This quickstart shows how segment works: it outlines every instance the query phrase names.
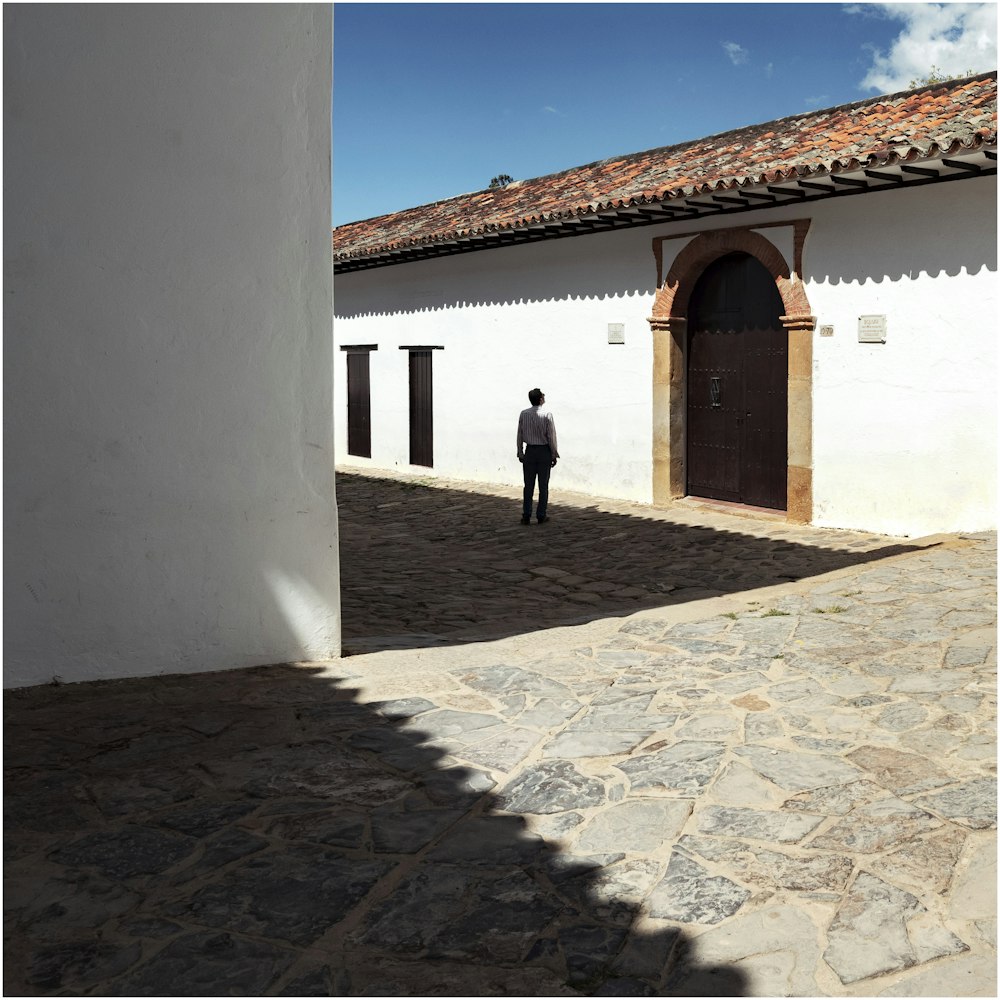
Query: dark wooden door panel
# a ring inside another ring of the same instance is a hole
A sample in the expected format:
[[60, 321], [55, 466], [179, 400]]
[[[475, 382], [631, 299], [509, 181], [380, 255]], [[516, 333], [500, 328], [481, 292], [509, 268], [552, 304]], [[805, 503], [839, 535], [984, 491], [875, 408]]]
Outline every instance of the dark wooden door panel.
[[432, 351], [410, 351], [409, 356], [410, 449], [410, 464], [433, 468], [433, 402]]
[[779, 320], [784, 307], [772, 276], [754, 257], [739, 253], [725, 256], [709, 266], [698, 281], [690, 299], [687, 380], [687, 487], [690, 494], [780, 509], [786, 509], [787, 447], [787, 335]]
[[745, 438], [743, 462], [745, 473], [744, 502], [752, 505], [778, 509], [787, 509], [787, 334], [784, 329], [746, 330], [744, 347], [745, 417]]
[[717, 499], [738, 500], [740, 495], [740, 474], [742, 394], [740, 364], [740, 337], [733, 332], [699, 330], [691, 339], [688, 372], [688, 428], [687, 432], [688, 492]]
[[370, 380], [370, 356], [367, 352], [347, 353], [348, 403], [348, 454], [361, 457], [371, 458]]

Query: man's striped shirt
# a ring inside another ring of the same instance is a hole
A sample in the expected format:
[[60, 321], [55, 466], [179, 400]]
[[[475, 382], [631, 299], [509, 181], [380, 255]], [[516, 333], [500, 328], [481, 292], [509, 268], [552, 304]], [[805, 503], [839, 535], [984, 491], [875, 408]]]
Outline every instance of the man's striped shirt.
[[517, 434], [517, 447], [518, 455], [522, 454], [524, 444], [535, 445], [548, 445], [552, 453], [553, 458], [559, 458], [555, 425], [553, 415], [541, 406], [532, 406], [520, 412]]

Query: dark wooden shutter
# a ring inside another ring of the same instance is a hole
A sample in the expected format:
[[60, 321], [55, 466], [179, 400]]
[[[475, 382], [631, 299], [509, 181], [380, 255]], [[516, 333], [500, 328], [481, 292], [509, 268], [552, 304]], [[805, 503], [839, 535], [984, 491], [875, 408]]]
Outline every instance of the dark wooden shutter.
[[368, 352], [347, 353], [348, 409], [348, 455], [371, 458], [370, 371], [370, 356]]
[[415, 350], [409, 352], [409, 397], [410, 419], [410, 464], [433, 468], [433, 403], [432, 350]]

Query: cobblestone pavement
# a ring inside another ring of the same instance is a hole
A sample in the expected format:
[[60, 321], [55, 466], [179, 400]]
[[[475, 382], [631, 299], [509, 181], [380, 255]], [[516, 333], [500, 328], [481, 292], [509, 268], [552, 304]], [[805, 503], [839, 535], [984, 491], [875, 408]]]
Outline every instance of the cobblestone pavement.
[[793, 581], [909, 550], [905, 540], [848, 531], [824, 532], [770, 518], [736, 516], [701, 506], [675, 505], [668, 511], [554, 490], [547, 524], [520, 525], [520, 490], [406, 476], [340, 471], [336, 482], [341, 521], [342, 603], [344, 643], [348, 653], [491, 639], [605, 618]]
[[365, 653], [328, 663], [25, 690], [6, 694], [6, 995], [996, 996], [995, 535], [951, 536], [909, 543], [682, 506], [664, 513], [557, 496], [551, 524], [521, 528], [509, 497], [446, 484], [340, 477], [346, 633]]

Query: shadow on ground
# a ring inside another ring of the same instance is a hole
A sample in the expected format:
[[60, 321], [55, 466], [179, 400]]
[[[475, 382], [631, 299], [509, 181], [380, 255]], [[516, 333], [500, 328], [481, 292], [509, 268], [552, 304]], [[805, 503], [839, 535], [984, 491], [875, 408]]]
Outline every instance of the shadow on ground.
[[503, 801], [488, 774], [447, 756], [449, 714], [422, 697], [363, 705], [349, 683], [306, 667], [275, 666], [244, 671], [26, 689], [5, 698], [6, 786], [5, 991], [7, 995], [443, 995], [545, 996], [562, 995], [745, 995], [743, 975], [730, 967], [698, 967], [679, 928], [644, 934], [633, 927], [637, 909], [614, 892], [618, 857], [569, 858], [527, 828], [520, 815], [496, 813]]
[[520, 500], [426, 484], [337, 472], [337, 491], [340, 525], [342, 624], [345, 655], [391, 648], [413, 648], [494, 639], [781, 584], [914, 550], [915, 546], [891, 544], [865, 550], [805, 545], [779, 538], [783, 525], [776, 523], [774, 537], [758, 537], [740, 530], [741, 519], [733, 517], [727, 530], [670, 521], [559, 505], [555, 483], [548, 524], [520, 525]]

